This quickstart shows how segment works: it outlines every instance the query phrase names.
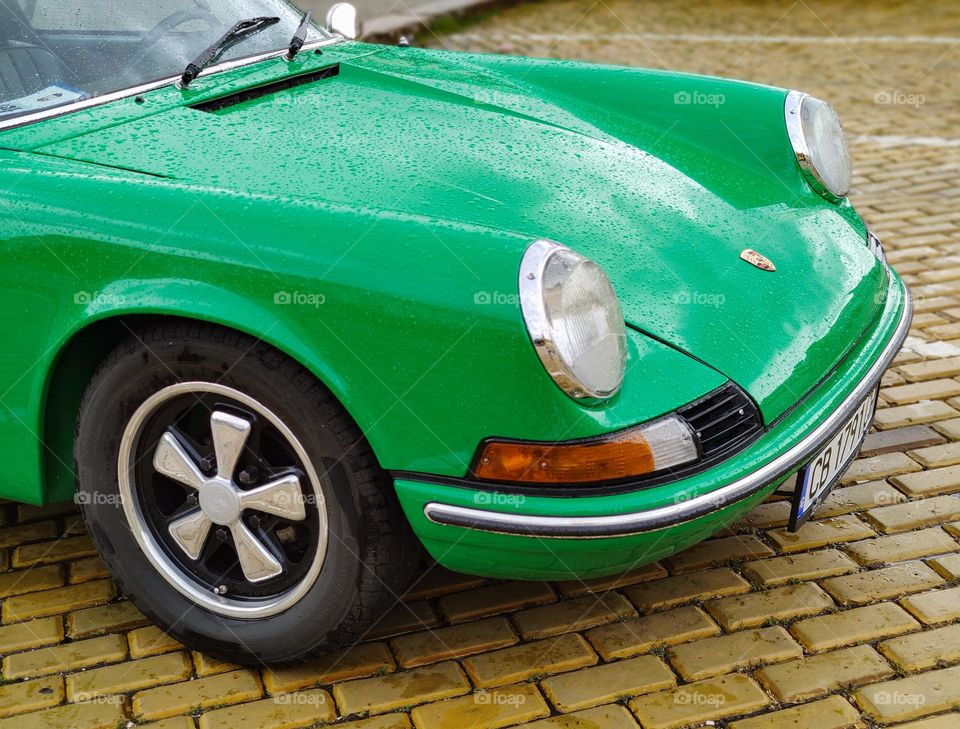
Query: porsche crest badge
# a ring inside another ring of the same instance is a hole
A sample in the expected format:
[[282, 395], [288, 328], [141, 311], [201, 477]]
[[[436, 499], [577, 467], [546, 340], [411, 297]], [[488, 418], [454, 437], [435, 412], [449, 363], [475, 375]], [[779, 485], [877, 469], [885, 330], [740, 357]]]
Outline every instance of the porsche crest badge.
[[772, 261], [761, 254], [751, 249], [748, 248], [743, 250], [740, 254], [741, 259], [756, 267], [766, 271], [775, 271], [776, 268]]

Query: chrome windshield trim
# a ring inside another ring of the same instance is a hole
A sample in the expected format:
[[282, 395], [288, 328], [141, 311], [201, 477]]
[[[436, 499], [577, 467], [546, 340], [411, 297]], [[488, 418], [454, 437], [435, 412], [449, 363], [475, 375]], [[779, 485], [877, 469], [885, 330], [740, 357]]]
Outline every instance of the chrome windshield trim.
[[[174, 84], [180, 79], [180, 73], [163, 79], [136, 86], [122, 89], [102, 95], [16, 117], [6, 120], [0, 120], [0, 131], [18, 127], [106, 104], [115, 101], [149, 92], [165, 86]], [[287, 51], [286, 47], [267, 52], [223, 62], [205, 69], [203, 78], [208, 78], [219, 72], [229, 70], [272, 58], [283, 56]], [[317, 40], [303, 46], [302, 52], [312, 49], [336, 44], [345, 40], [341, 35]]]
[[684, 501], [644, 511], [613, 515], [561, 517], [513, 514], [431, 502], [424, 506], [424, 515], [434, 523], [496, 533], [546, 538], [605, 538], [639, 534], [666, 528], [702, 517], [750, 496], [786, 476], [816, 453], [846, 420], [878, 384], [888, 366], [898, 352], [908, 333], [912, 317], [912, 304], [908, 290], [903, 286], [903, 304], [899, 322], [892, 336], [880, 355], [843, 403], [806, 437], [781, 455], [744, 477], [712, 491]]

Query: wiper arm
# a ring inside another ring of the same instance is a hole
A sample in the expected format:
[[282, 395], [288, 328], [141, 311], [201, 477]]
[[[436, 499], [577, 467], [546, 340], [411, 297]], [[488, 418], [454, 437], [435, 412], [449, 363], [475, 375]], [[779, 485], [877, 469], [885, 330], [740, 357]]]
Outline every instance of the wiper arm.
[[308, 10], [304, 15], [300, 24], [290, 42], [285, 59], [289, 61], [293, 61], [304, 45], [309, 30], [312, 11]]
[[274, 24], [280, 22], [280, 17], [257, 17], [239, 21], [232, 26], [224, 35], [202, 53], [185, 68], [180, 80], [180, 87], [186, 87], [208, 66], [220, 58], [224, 52], [237, 43]]

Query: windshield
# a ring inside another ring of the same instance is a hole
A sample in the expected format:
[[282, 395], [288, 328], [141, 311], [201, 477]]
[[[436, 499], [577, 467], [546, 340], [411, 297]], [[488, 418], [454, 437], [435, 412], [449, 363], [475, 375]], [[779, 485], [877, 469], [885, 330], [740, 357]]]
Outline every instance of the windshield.
[[[243, 40], [223, 54], [221, 62], [285, 49], [299, 26], [303, 13], [282, 0], [0, 0], [0, 123], [16, 117], [177, 76], [201, 52], [219, 39], [236, 21], [259, 16], [278, 16], [280, 21]], [[306, 43], [322, 39], [328, 34], [311, 26]]]

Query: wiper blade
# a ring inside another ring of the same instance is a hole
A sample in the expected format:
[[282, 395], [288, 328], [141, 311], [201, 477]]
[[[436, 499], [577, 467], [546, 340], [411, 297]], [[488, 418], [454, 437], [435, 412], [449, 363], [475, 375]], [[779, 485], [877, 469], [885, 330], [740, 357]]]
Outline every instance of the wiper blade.
[[267, 17], [257, 17], [239, 21], [232, 26], [224, 35], [202, 53], [185, 68], [180, 80], [180, 87], [186, 87], [208, 66], [220, 58], [224, 52], [237, 43], [280, 21], [279, 17], [265, 16]]
[[290, 42], [287, 53], [285, 57], [288, 61], [293, 61], [304, 45], [309, 30], [312, 11], [308, 10], [304, 15], [300, 24]]

